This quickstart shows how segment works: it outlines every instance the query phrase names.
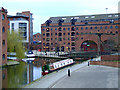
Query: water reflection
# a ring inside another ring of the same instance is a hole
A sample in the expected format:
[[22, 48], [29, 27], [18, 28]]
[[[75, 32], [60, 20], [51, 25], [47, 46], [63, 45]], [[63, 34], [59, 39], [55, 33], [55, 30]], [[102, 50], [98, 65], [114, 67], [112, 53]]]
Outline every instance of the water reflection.
[[18, 88], [22, 87], [27, 84], [30, 83], [35, 80], [43, 76], [42, 75], [41, 73], [42, 71], [42, 66], [47, 63], [51, 63], [57, 60], [53, 59], [43, 58], [36, 58], [34, 61], [34, 62], [28, 64], [27, 62], [27, 64], [24, 62], [20, 62], [20, 64], [15, 66], [9, 66], [5, 68], [2, 68], [2, 88]]

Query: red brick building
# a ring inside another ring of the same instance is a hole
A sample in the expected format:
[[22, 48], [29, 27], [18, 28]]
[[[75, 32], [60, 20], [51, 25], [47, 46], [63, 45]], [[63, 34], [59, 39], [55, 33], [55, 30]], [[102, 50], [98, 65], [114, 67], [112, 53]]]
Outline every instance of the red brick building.
[[39, 33], [33, 35], [33, 40], [32, 49], [36, 50], [40, 50], [41, 52], [41, 34]]
[[[93, 34], [97, 33], [101, 33], [114, 34], [116, 35], [101, 35], [101, 42], [102, 42], [101, 46], [101, 50], [104, 51], [113, 50], [114, 48], [112, 47], [118, 44], [118, 26], [120, 23], [118, 22], [119, 18], [118, 17], [118, 13], [114, 13], [112, 14], [106, 14], [90, 15], [72, 16], [56, 17], [52, 17], [45, 22], [41, 27], [42, 39], [42, 51], [66, 51], [97, 51], [98, 49], [98, 35], [90, 35], [91, 32]], [[84, 33], [88, 33], [90, 34], [82, 34]], [[111, 45], [113, 46], [110, 46]]]
[[7, 10], [2, 7], [0, 9], [0, 66], [7, 64], [7, 31], [8, 27], [7, 20]]

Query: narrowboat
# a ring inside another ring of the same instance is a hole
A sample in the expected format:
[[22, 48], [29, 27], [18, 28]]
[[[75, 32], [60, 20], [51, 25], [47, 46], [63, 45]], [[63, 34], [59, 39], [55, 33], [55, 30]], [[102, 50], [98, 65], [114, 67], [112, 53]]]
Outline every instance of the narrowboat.
[[45, 75], [52, 72], [67, 66], [70, 65], [74, 64], [74, 63], [73, 59], [66, 59], [64, 60], [60, 60], [62, 61], [55, 62], [51, 64], [47, 64], [42, 67], [42, 75]]

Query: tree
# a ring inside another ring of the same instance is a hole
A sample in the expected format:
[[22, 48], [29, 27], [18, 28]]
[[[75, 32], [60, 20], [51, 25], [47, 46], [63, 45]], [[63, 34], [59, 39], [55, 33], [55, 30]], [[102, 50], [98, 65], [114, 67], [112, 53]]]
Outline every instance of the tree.
[[11, 31], [8, 31], [7, 36], [7, 51], [10, 52], [16, 52], [16, 57], [21, 59], [22, 58], [26, 57], [24, 55], [24, 47], [22, 43], [22, 40], [24, 39], [22, 39], [20, 34], [17, 32], [13, 31], [9, 32]]

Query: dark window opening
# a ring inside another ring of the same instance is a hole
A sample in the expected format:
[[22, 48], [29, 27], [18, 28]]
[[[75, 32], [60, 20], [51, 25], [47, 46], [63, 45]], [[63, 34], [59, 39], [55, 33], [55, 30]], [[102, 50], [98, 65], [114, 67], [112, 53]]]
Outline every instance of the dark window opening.
[[73, 27], [72, 26], [71, 31], [75, 31], [75, 28]]
[[5, 54], [3, 54], [2, 57], [3, 60], [5, 60]]
[[73, 32], [72, 31], [71, 36], [75, 36], [75, 32]]
[[2, 30], [2, 32], [5, 32], [5, 27], [3, 27]]
[[62, 36], [62, 33], [59, 33], [58, 36]]
[[5, 43], [5, 40], [3, 40], [2, 44], [4, 47]]
[[62, 29], [63, 28], [59, 27], [59, 31], [62, 31]]
[[48, 33], [46, 33], [46, 36], [49, 37], [51, 35]]

